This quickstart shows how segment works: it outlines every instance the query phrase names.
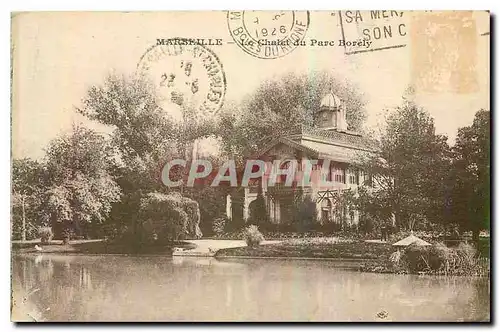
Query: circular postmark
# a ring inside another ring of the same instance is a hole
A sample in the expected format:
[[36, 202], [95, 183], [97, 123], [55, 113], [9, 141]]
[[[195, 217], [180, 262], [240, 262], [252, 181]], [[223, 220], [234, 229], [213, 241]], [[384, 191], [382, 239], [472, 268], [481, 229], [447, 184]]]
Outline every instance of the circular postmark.
[[227, 17], [229, 31], [235, 43], [247, 53], [258, 58], [265, 59], [272, 59], [284, 56], [288, 54], [298, 47], [305, 37], [309, 24], [309, 11], [229, 11]]
[[150, 47], [141, 58], [137, 66], [138, 73], [145, 75], [153, 81], [166, 107], [172, 112], [182, 113], [182, 110], [191, 109], [199, 120], [215, 115], [223, 105], [226, 92], [226, 79], [222, 64], [214, 52], [190, 39], [180, 38], [172, 38], [165, 41], [161, 44]]

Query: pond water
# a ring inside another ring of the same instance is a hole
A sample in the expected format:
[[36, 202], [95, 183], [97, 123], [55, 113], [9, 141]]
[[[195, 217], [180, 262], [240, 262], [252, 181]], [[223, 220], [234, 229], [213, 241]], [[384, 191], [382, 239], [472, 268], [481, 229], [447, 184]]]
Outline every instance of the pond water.
[[[261, 259], [217, 260], [213, 258], [173, 257], [86, 256], [80, 255], [67, 256], [45, 254], [13, 256], [12, 283], [17, 312], [39, 320], [60, 321], [466, 321], [489, 320], [490, 290], [488, 279], [363, 273], [349, 269], [349, 262], [298, 260], [275, 260]], [[376, 315], [384, 310], [388, 316], [382, 319]]]

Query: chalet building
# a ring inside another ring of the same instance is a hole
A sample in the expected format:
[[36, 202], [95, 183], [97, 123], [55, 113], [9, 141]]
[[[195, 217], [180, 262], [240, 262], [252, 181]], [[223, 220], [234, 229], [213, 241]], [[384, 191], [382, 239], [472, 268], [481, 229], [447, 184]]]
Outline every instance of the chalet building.
[[[339, 198], [343, 190], [351, 189], [355, 193], [360, 185], [368, 184], [370, 178], [360, 170], [354, 167], [353, 162], [363, 154], [375, 152], [374, 143], [358, 133], [347, 130], [346, 112], [345, 106], [339, 97], [329, 92], [322, 100], [319, 108], [314, 115], [315, 127], [302, 127], [300, 131], [295, 134], [277, 138], [265, 147], [253, 158], [268, 161], [281, 160], [286, 161], [278, 167], [287, 168], [289, 160], [297, 160], [296, 179], [292, 186], [284, 186], [286, 178], [282, 175], [278, 177], [277, 183], [271, 188], [266, 181], [258, 181], [252, 186], [246, 186], [243, 201], [243, 218], [248, 220], [252, 205], [256, 200], [259, 194], [263, 195], [270, 221], [275, 224], [285, 224], [289, 222], [290, 204], [294, 204], [287, 195], [277, 195], [277, 193], [292, 193], [300, 191], [304, 196], [308, 196], [315, 205], [316, 213], [316, 218], [321, 224], [332, 223], [344, 223], [348, 225], [356, 225], [359, 221], [359, 213], [353, 209], [348, 209], [339, 206]], [[317, 161], [312, 167], [310, 184], [306, 186], [300, 183], [301, 176], [304, 171], [303, 167], [305, 159]], [[231, 196], [227, 197], [227, 214], [231, 219]], [[319, 181], [321, 174], [326, 177], [327, 185]]]

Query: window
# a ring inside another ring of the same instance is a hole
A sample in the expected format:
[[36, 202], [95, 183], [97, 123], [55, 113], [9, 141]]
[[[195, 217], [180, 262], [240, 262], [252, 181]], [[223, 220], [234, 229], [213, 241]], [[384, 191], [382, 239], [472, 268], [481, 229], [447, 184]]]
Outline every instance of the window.
[[371, 175], [365, 172], [363, 172], [363, 181], [364, 179], [363, 183], [365, 186], [369, 186], [371, 187], [373, 186], [373, 182], [372, 177]]
[[367, 178], [366, 182], [368, 186], [373, 187], [374, 183], [373, 185], [373, 179], [372, 175], [368, 175]]
[[[286, 161], [282, 162], [279, 168], [282, 170], [287, 170], [289, 169], [291, 165], [290, 161]], [[279, 183], [286, 183], [287, 175], [283, 174], [285, 175], [280, 175], [279, 179], [280, 179]]]
[[351, 184], [359, 184], [359, 178], [358, 171], [355, 169], [348, 169], [348, 183]]

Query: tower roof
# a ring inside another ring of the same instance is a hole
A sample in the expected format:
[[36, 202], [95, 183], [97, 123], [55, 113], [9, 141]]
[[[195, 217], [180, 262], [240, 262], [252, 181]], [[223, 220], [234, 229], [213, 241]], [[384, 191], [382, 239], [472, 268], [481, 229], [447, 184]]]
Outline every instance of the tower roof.
[[320, 106], [320, 110], [338, 110], [341, 104], [341, 99], [337, 96], [331, 92], [322, 98]]

